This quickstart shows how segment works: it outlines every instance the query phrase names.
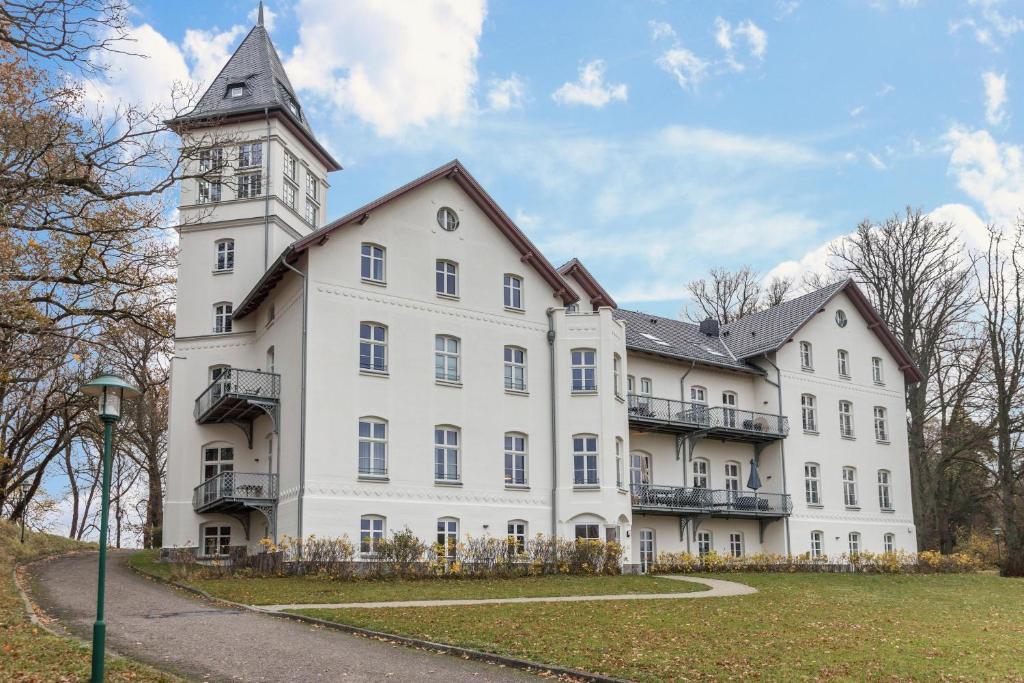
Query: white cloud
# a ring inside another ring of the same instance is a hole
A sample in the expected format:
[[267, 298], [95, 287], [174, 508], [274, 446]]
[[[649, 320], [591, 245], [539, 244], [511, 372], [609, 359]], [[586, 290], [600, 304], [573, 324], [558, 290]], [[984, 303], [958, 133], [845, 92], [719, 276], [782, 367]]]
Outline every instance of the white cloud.
[[487, 100], [489, 108], [495, 111], [507, 111], [514, 108], [522, 108], [525, 97], [525, 83], [523, 79], [513, 72], [507, 79], [493, 79], [490, 83], [490, 87], [487, 93]]
[[819, 163], [824, 160], [817, 151], [805, 145], [777, 138], [744, 135], [714, 129], [677, 126], [666, 127], [655, 136], [652, 151], [660, 149], [664, 154], [675, 154], [684, 153], [688, 155], [701, 154], [721, 159], [733, 159], [758, 160], [772, 164], [801, 165]]
[[1005, 106], [1007, 98], [1007, 84], [1006, 73], [998, 74], [991, 71], [982, 73], [982, 79], [985, 95], [985, 113], [986, 121], [992, 125], [1000, 125], [1004, 122], [1006, 115]]
[[767, 46], [767, 33], [748, 19], [738, 25], [736, 29], [736, 34], [743, 36], [746, 40], [751, 55], [759, 60], [763, 61]]
[[580, 68], [578, 81], [565, 83], [552, 94], [553, 99], [560, 104], [577, 104], [601, 108], [614, 101], [627, 101], [627, 86], [623, 84], [604, 83], [605, 64], [600, 58], [587, 63]]
[[725, 62], [733, 71], [741, 71], [745, 68], [743, 63], [738, 60], [735, 54], [737, 46], [737, 38], [741, 39], [746, 43], [748, 54], [759, 61], [763, 61], [767, 47], [767, 33], [749, 19], [740, 22], [734, 29], [727, 20], [717, 16], [714, 22], [715, 30], [715, 40], [718, 45], [725, 53]]
[[778, 22], [794, 13], [798, 8], [800, 4], [799, 0], [777, 0], [775, 4], [776, 10], [775, 18]]
[[721, 17], [716, 17], [714, 24], [715, 26], [715, 40], [719, 47], [725, 51], [730, 52], [735, 48], [732, 39], [732, 31], [730, 23]]
[[425, 0], [413, 3], [399, 3], [358, 0], [338, 4], [332, 0], [300, 0], [294, 13], [300, 18], [298, 41], [285, 66], [294, 85], [320, 103], [352, 115], [372, 126], [382, 136], [396, 136], [411, 128], [426, 126], [434, 121], [456, 124], [473, 108], [473, 95], [477, 80], [476, 62], [479, 54], [479, 42], [486, 10], [484, 0]]
[[882, 159], [875, 154], [868, 151], [867, 157], [870, 164], [877, 170], [881, 171], [887, 169], [887, 165], [882, 161]]
[[182, 45], [185, 54], [193, 65], [191, 71], [193, 78], [205, 85], [211, 83], [226, 63], [240, 39], [248, 32], [247, 28], [239, 24], [227, 30], [222, 32], [193, 29], [186, 30]]
[[857, 117], [865, 111], [865, 106], [859, 105], [851, 110], [848, 114], [852, 117]]
[[682, 46], [668, 49], [656, 60], [656, 64], [665, 71], [673, 75], [681, 88], [695, 90], [699, 83], [706, 78], [710, 64]]
[[1024, 31], [1024, 20], [1016, 16], [1004, 14], [999, 8], [1004, 4], [1001, 0], [970, 0], [969, 5], [979, 10], [975, 16], [968, 16], [949, 22], [949, 31], [952, 35], [964, 30], [971, 32], [978, 43], [996, 51], [1001, 51], [1002, 45], [1010, 40], [1015, 34]]
[[[272, 10], [270, 6], [264, 4], [264, 26], [268, 32], [272, 32], [274, 28], [278, 14]], [[250, 26], [256, 24], [258, 19], [258, 6], [250, 10], [247, 16]]]
[[650, 20], [648, 24], [651, 30], [651, 39], [655, 41], [663, 39], [675, 39], [677, 35], [672, 26], [666, 22], [662, 21]]
[[944, 137], [950, 153], [949, 174], [955, 178], [959, 188], [981, 206], [987, 219], [1004, 226], [1015, 224], [1024, 209], [1024, 147], [1018, 144], [1000, 143], [986, 130], [971, 131], [961, 126], [953, 126]]

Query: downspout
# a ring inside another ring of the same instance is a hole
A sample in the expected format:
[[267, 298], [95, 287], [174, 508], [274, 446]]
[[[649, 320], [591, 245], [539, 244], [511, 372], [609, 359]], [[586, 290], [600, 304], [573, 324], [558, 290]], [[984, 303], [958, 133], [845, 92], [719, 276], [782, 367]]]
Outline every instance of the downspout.
[[271, 166], [271, 131], [269, 115], [269, 109], [265, 107], [264, 111], [266, 123], [266, 165], [267, 171], [264, 190], [265, 202], [264, 231], [264, 271], [269, 267], [269, 236], [270, 232], [269, 221], [270, 212]]
[[[691, 361], [690, 367], [686, 371], [680, 378], [680, 383], [681, 401], [685, 403], [686, 399], [685, 386], [685, 380], [695, 367], [696, 361]], [[682, 485], [686, 488], [688, 481], [688, 472], [689, 452], [684, 452], [682, 459]], [[686, 552], [690, 554], [691, 548], [691, 536], [693, 535], [690, 528], [690, 521], [687, 521], [686, 532], [685, 530]], [[684, 449], [688, 451], [688, 444], [684, 438]]]
[[[765, 381], [773, 385], [777, 388], [777, 408], [781, 417], [782, 405], [781, 374], [779, 367], [769, 358], [767, 352], [763, 356], [767, 363], [772, 366], [776, 372], [777, 381], [773, 382], [765, 376]], [[783, 438], [780, 442], [780, 449], [782, 472], [783, 494], [788, 493], [785, 457], [785, 441]], [[790, 527], [790, 520], [787, 515], [784, 519], [784, 525], [787, 556], [791, 556]]]
[[300, 417], [299, 440], [299, 480], [297, 496], [297, 532], [296, 536], [299, 540], [299, 551], [300, 559], [302, 554], [303, 524], [303, 501], [305, 485], [306, 420], [307, 370], [308, 311], [308, 280], [307, 275], [289, 264], [287, 258], [282, 259], [282, 264], [302, 278], [303, 287], [302, 296], [303, 300], [302, 315], [301, 343], [300, 378]]
[[556, 336], [553, 316], [556, 309], [548, 308], [546, 312], [548, 320], [548, 328], [547, 337], [549, 348], [549, 377], [551, 409], [551, 455], [552, 469], [551, 474], [552, 478], [551, 503], [551, 539], [557, 538], [557, 495], [558, 491], [557, 422], [556, 383], [555, 360], [555, 340]]

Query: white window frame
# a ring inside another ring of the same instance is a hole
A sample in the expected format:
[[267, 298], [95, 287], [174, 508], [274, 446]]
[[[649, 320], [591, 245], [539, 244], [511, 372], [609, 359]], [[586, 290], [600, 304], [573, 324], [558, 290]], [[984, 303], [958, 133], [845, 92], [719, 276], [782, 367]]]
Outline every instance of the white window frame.
[[729, 533], [729, 551], [731, 556], [738, 559], [744, 555], [744, 536], [742, 532], [738, 531], [734, 531]]
[[223, 148], [218, 147], [202, 149], [199, 154], [199, 171], [203, 173], [222, 169], [225, 165], [225, 158]]
[[623, 439], [620, 437], [616, 437], [615, 440], [616, 476], [616, 484], [619, 489], [624, 489], [624, 465], [623, 461], [624, 443]]
[[512, 345], [506, 345], [503, 350], [504, 370], [504, 386], [506, 390], [520, 392], [528, 391], [527, 378], [527, 353], [525, 348]]
[[263, 178], [261, 169], [253, 172], [240, 173], [235, 176], [236, 190], [236, 195], [238, 199], [247, 199], [263, 197]]
[[837, 352], [837, 366], [838, 376], [844, 379], [848, 379], [851, 377], [850, 368], [850, 359], [849, 352], [844, 349], [839, 349]]
[[698, 531], [695, 536], [695, 540], [697, 548], [698, 556], [702, 557], [714, 551], [713, 539], [713, 535], [711, 531], [705, 530], [703, 531]]
[[857, 483], [856, 468], [851, 466], [843, 466], [842, 471], [843, 493], [844, 505], [849, 508], [859, 508], [859, 500]]
[[435, 293], [439, 296], [449, 298], [459, 298], [459, 270], [457, 262], [446, 259], [437, 259], [435, 263]]
[[893, 510], [892, 486], [892, 475], [890, 470], [882, 469], [877, 472], [879, 506], [882, 511], [889, 511]]
[[873, 382], [878, 385], [885, 385], [884, 370], [884, 360], [880, 357], [872, 357], [872, 374]]
[[580, 487], [599, 486], [600, 482], [599, 469], [599, 454], [598, 437], [594, 434], [575, 434], [572, 438], [573, 468], [574, 472], [573, 480], [574, 486]]
[[283, 201], [290, 209], [296, 209], [297, 203], [297, 191], [294, 185], [289, 182], [285, 182], [282, 189]]
[[223, 193], [222, 183], [221, 179], [212, 178], [208, 179], [198, 179], [198, 186], [197, 203], [201, 204], [216, 203], [222, 201]]
[[883, 535], [883, 552], [888, 553], [895, 553], [895, 542], [896, 536], [893, 532], [888, 532]]
[[314, 228], [318, 226], [319, 222], [319, 206], [307, 199], [307, 201], [304, 206], [304, 220]]
[[202, 446], [202, 481], [207, 481], [225, 472], [234, 472], [234, 446], [221, 443], [212, 443]]
[[[734, 461], [727, 461], [724, 465], [724, 489], [731, 495], [738, 495], [742, 488], [742, 468], [741, 463]], [[735, 467], [735, 473], [731, 470]]]
[[225, 238], [215, 241], [215, 272], [220, 273], [228, 273], [233, 272], [235, 260], [235, 240], [230, 238]]
[[461, 482], [461, 429], [453, 425], [443, 424], [434, 426], [434, 482]]
[[376, 554], [378, 545], [386, 536], [386, 517], [381, 515], [370, 514], [360, 516], [359, 552], [364, 556], [371, 556]]
[[591, 540], [601, 540], [600, 533], [600, 524], [591, 522], [583, 522], [574, 524], [574, 539]]
[[842, 400], [838, 402], [840, 436], [847, 439], [851, 439], [855, 438], [853, 411], [853, 402], [846, 400]]
[[622, 385], [622, 359], [619, 353], [613, 353], [613, 387], [616, 398], [623, 398]]
[[388, 477], [388, 436], [389, 426], [387, 420], [373, 416], [363, 416], [358, 419], [358, 475], [369, 477]]
[[882, 406], [873, 406], [873, 416], [875, 436], [876, 441], [883, 443], [889, 443], [889, 435], [887, 413], [887, 409]]
[[232, 321], [233, 305], [231, 302], [222, 302], [214, 303], [213, 310], [214, 319], [213, 324], [213, 332], [216, 334], [224, 334], [231, 333], [233, 329], [233, 319]]
[[[360, 276], [363, 281], [379, 284], [386, 284], [386, 249], [383, 245], [367, 242], [363, 242], [360, 247]], [[376, 272], [379, 270], [379, 278]]]
[[707, 396], [708, 396], [706, 388], [700, 385], [692, 385], [690, 388], [690, 402], [700, 406], [706, 407], [708, 405]]
[[386, 325], [373, 321], [360, 321], [359, 326], [359, 371], [384, 374], [388, 373], [388, 329]]
[[508, 546], [511, 552], [516, 555], [521, 555], [525, 554], [528, 535], [528, 525], [525, 520], [517, 519], [507, 521], [507, 536]]
[[286, 150], [283, 154], [283, 174], [285, 178], [295, 184], [297, 180], [297, 162], [296, 157]]
[[238, 146], [238, 169], [262, 167], [263, 161], [263, 146], [261, 141], [258, 142], [244, 143]]
[[694, 488], [699, 488], [706, 489], [710, 488], [710, 462], [707, 458], [697, 457], [692, 460], [692, 483]]
[[737, 428], [737, 414], [738, 396], [736, 392], [730, 390], [722, 391], [722, 408], [723, 426], [727, 428]]
[[504, 437], [504, 463], [505, 483], [506, 487], [529, 487], [528, 452], [528, 438], [525, 433], [517, 432], [505, 432]]
[[807, 505], [814, 506], [822, 506], [821, 487], [821, 468], [819, 464], [814, 462], [806, 462], [804, 466], [805, 490], [805, 501]]
[[442, 517], [437, 520], [437, 545], [441, 547], [441, 558], [451, 561], [455, 560], [457, 556], [459, 533], [459, 522], [458, 518], [452, 517]]
[[632, 451], [630, 454], [630, 486], [633, 487], [651, 484], [653, 481], [653, 459], [651, 455], [644, 451]]
[[640, 569], [642, 573], [647, 573], [655, 563], [657, 555], [656, 544], [656, 533], [654, 529], [650, 528], [643, 528], [638, 530]]
[[861, 534], [856, 531], [848, 533], [848, 539], [849, 557], [852, 558], [859, 555], [861, 552]]
[[812, 530], [810, 533], [810, 558], [814, 560], [821, 559], [824, 555], [824, 533], [819, 530]]
[[435, 338], [435, 380], [456, 385], [461, 382], [461, 340], [457, 337], [445, 334], [437, 334]]
[[649, 411], [653, 388], [652, 379], [647, 377], [641, 377], [639, 384], [638, 406]]
[[[202, 557], [226, 557], [230, 554], [231, 528], [229, 524], [216, 522], [201, 524], [202, 542]], [[210, 544], [210, 539], [215, 539], [214, 541], [217, 552], [209, 552]], [[207, 533], [212, 530], [213, 534]]]
[[597, 353], [595, 349], [589, 348], [578, 348], [570, 350], [571, 370], [571, 393], [587, 393], [597, 391]]
[[511, 310], [520, 311], [524, 310], [523, 297], [523, 277], [510, 273], [506, 273], [503, 277], [503, 297], [504, 307]]
[[801, 394], [801, 411], [802, 427], [805, 432], [814, 434], [818, 433], [816, 398], [813, 394]]
[[311, 201], [317, 204], [320, 202], [320, 191], [319, 193], [320, 182], [310, 169], [306, 169], [306, 182], [305, 193], [307, 200]]
[[801, 369], [806, 370], [813, 370], [813, 354], [812, 343], [805, 341], [801, 341], [799, 344], [800, 359], [801, 365]]

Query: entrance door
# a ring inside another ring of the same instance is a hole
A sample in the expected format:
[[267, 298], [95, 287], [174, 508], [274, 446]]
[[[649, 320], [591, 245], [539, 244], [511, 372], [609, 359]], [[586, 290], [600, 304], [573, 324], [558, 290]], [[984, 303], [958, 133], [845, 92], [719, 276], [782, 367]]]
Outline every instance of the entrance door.
[[640, 532], [640, 557], [641, 571], [645, 573], [649, 572], [655, 561], [655, 540], [654, 531], [650, 529], [642, 529]]

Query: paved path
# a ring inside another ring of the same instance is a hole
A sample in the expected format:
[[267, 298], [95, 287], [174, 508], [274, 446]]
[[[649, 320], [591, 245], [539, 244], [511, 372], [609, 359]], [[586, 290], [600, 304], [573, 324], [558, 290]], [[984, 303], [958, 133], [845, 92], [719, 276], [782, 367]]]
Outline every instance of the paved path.
[[253, 607], [262, 611], [277, 612], [305, 609], [367, 609], [419, 607], [432, 607], [525, 603], [570, 602], [707, 598], [745, 595], [758, 592], [753, 587], [735, 582], [715, 579], [669, 575], [659, 575], [660, 578], [698, 583], [709, 587], [709, 590], [693, 592], [563, 596], [472, 599], [422, 600], [379, 602], [333, 603], [263, 605]]
[[[229, 608], [138, 576], [124, 564], [128, 553], [110, 553], [107, 577], [107, 641], [109, 649], [187, 677], [211, 681], [366, 681], [387, 679], [399, 681], [523, 681], [534, 677], [524, 672], [396, 645], [278, 617]], [[31, 589], [34, 600], [66, 630], [89, 640], [94, 617], [97, 555], [90, 553], [62, 557], [30, 567]]]

